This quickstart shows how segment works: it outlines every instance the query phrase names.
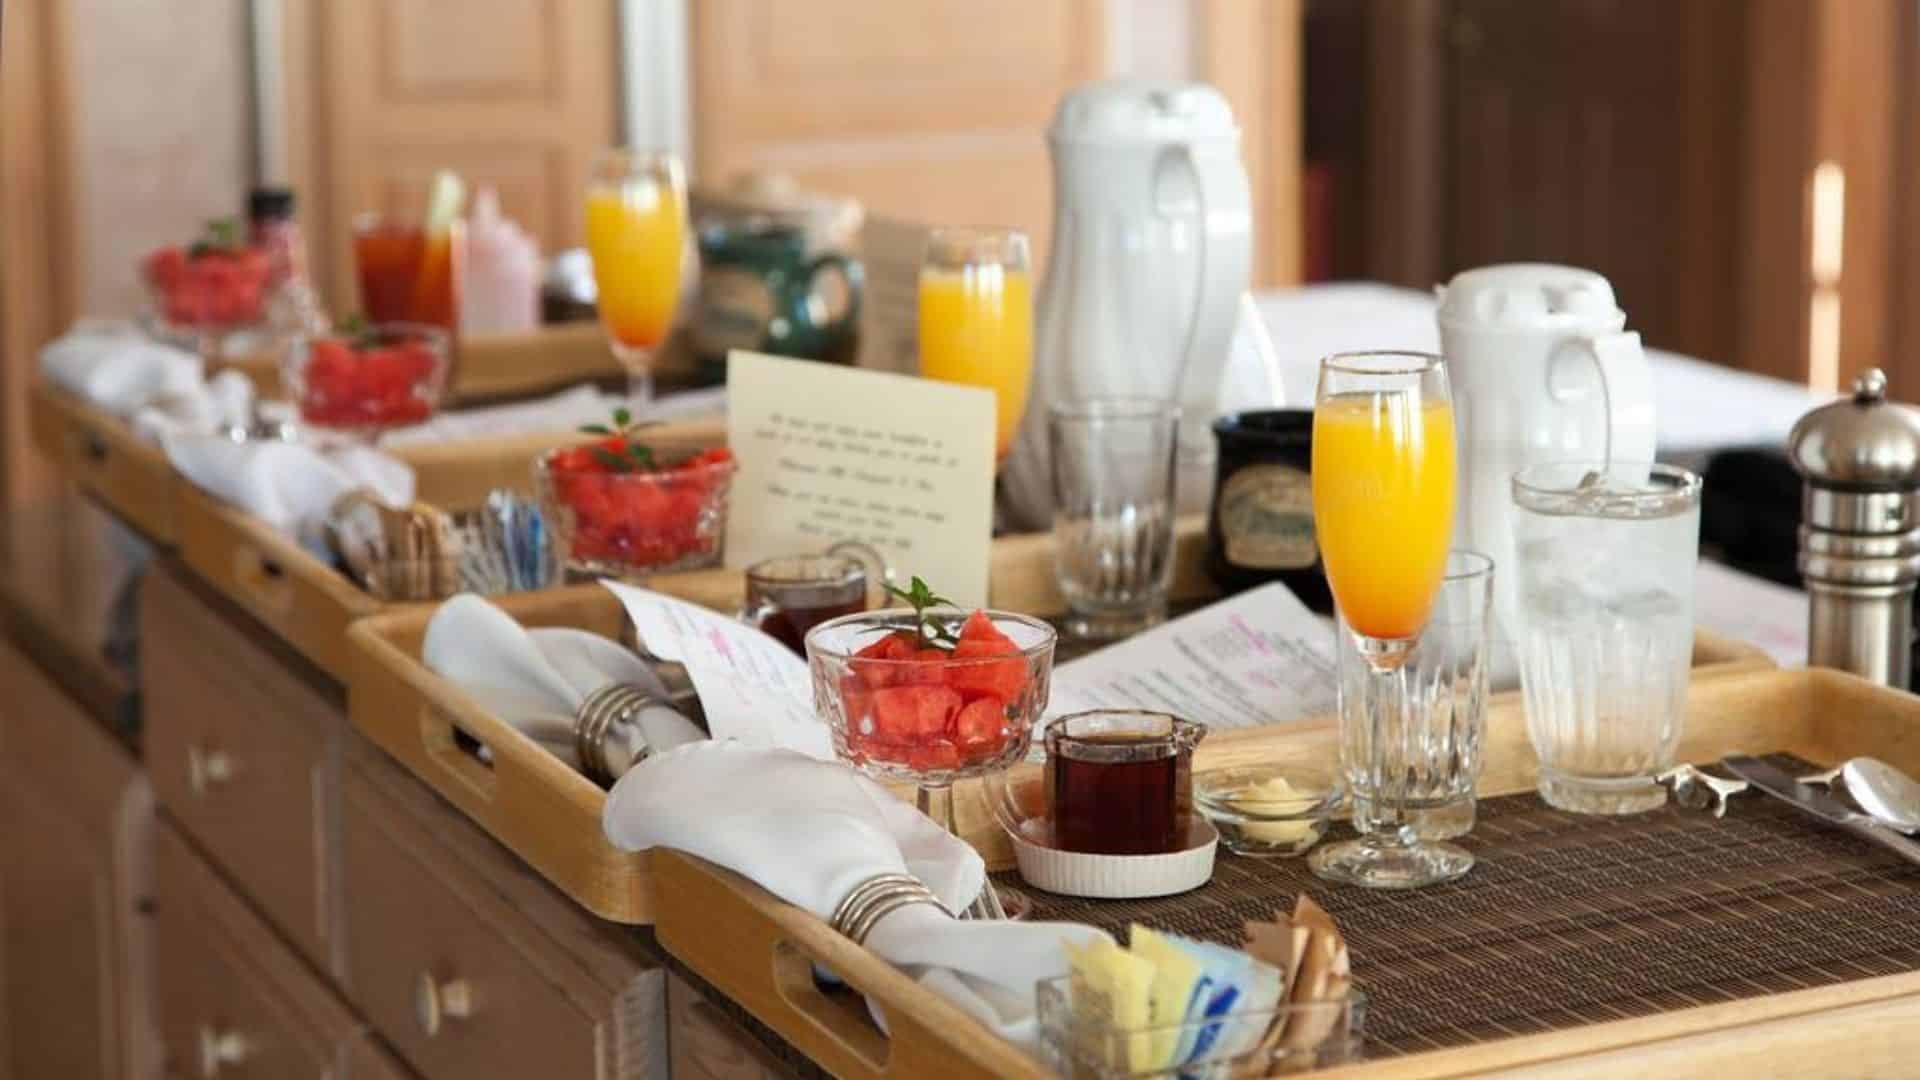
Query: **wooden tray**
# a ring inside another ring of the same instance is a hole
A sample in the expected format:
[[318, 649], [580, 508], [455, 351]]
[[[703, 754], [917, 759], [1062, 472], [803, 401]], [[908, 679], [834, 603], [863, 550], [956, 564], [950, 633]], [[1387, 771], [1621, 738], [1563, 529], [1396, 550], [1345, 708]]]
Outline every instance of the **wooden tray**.
[[[188, 566], [330, 676], [346, 683], [353, 653], [346, 631], [355, 620], [389, 611], [415, 609], [430, 613], [435, 605], [382, 603], [287, 535], [245, 512], [207, 495], [183, 480], [177, 480], [179, 550]], [[551, 435], [499, 440], [472, 440], [390, 450], [415, 467], [417, 499], [452, 512], [476, 507], [495, 486], [530, 491], [532, 456], [557, 440]], [[694, 423], [650, 428], [647, 441], [658, 446], [699, 448], [725, 443], [725, 431], [719, 423]]]
[[[818, 919], [736, 875], [677, 852], [653, 855], [657, 940], [677, 959], [829, 1071], [843, 1077], [1042, 1077], [1049, 1072]], [[1735, 1075], [1839, 1075], [1905, 1075], [1920, 1046], [1920, 971], [1691, 1008], [1329, 1069], [1318, 1076], [1375, 1080], [1481, 1076], [1510, 1070], [1530, 1076], [1661, 1076], [1712, 1080]], [[1705, 762], [1735, 751], [1784, 751], [1821, 764], [1869, 753], [1920, 773], [1920, 698], [1830, 670], [1750, 670], [1695, 679], [1680, 759]], [[1338, 752], [1330, 720], [1268, 730], [1218, 733], [1199, 748], [1197, 768], [1284, 755], [1329, 755]], [[1481, 793], [1491, 795], [1531, 790], [1537, 771], [1518, 701], [1504, 694], [1490, 708]], [[878, 1002], [890, 1022], [891, 1040], [872, 1025], [858, 999], [819, 992], [809, 975], [811, 963], [821, 963]]]
[[86, 493], [98, 500], [155, 543], [168, 547], [176, 542], [180, 528], [175, 486], [180, 482], [159, 447], [136, 438], [127, 422], [48, 382], [35, 381], [32, 388], [30, 427], [35, 445]]
[[[420, 647], [432, 609], [416, 608], [361, 622], [348, 632], [358, 650], [349, 677], [349, 716], [355, 726], [589, 910], [611, 920], [634, 923], [651, 922], [656, 895], [645, 856], [614, 849], [600, 829], [605, 792], [421, 664]], [[1060, 615], [1065, 609], [1053, 580], [1051, 538], [1040, 533], [995, 541], [989, 593], [989, 605], [1045, 616]], [[569, 626], [616, 638], [623, 636], [625, 613], [612, 595], [596, 585], [499, 598], [499, 605], [528, 627]], [[988, 812], [978, 782], [956, 788], [956, 811], [961, 831], [996, 868], [1012, 865], [1011, 846]], [[724, 611], [736, 610], [742, 585], [737, 570], [655, 577], [649, 587]], [[1213, 590], [1198, 568], [1204, 548], [1204, 521], [1198, 518], [1180, 523], [1174, 595], [1180, 599], [1202, 598]], [[1697, 638], [1695, 660], [1702, 674], [1773, 666], [1760, 650], [1703, 633]]]

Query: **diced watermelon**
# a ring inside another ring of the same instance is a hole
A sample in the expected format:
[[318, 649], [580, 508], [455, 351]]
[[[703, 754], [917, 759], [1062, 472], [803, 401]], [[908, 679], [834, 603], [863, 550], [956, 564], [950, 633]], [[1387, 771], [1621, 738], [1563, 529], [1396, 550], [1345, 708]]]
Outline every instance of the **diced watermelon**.
[[963, 625], [959, 638], [960, 643], [975, 642], [990, 642], [1003, 647], [1002, 652], [1019, 652], [1018, 648], [1010, 638], [995, 626], [984, 610], [977, 609], [972, 612]]
[[[975, 662], [951, 664], [947, 670], [947, 684], [970, 699], [982, 695], [990, 695], [1006, 702], [1016, 700], [1028, 685], [1027, 664], [1009, 641], [1004, 644], [977, 639], [969, 641], [963, 638], [956, 647], [952, 656], [955, 661], [966, 660]], [[1007, 657], [1002, 660], [987, 659], [993, 657]]]
[[896, 743], [923, 742], [944, 736], [951, 717], [961, 708], [962, 700], [957, 692], [942, 686], [890, 686], [873, 691], [873, 726], [876, 739]]
[[1003, 747], [1008, 736], [1005, 704], [1000, 699], [984, 695], [968, 703], [955, 714], [953, 725], [953, 739], [969, 756], [982, 757], [996, 753]]
[[910, 768], [923, 772], [929, 772], [958, 769], [962, 763], [961, 750], [950, 742], [941, 740], [907, 748], [904, 757], [905, 764]]

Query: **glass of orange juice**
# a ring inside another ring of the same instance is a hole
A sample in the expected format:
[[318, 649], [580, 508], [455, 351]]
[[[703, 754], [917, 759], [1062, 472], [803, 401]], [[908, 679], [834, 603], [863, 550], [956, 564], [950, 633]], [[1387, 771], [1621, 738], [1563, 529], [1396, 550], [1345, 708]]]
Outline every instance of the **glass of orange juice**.
[[919, 347], [921, 375], [930, 378], [988, 388], [996, 394], [996, 454], [1003, 461], [1026, 409], [1032, 366], [1033, 322], [1028, 240], [1024, 233], [1010, 228], [936, 228], [929, 236], [919, 278]]
[[1430, 743], [1410, 695], [1405, 666], [1425, 626], [1447, 572], [1455, 495], [1455, 428], [1444, 364], [1438, 356], [1403, 351], [1338, 354], [1322, 361], [1313, 422], [1311, 480], [1316, 535], [1343, 633], [1365, 663], [1358, 683], [1341, 682], [1341, 720], [1343, 749], [1365, 748], [1363, 753], [1344, 753], [1343, 772], [1356, 806], [1368, 806], [1359, 838], [1314, 850], [1308, 864], [1323, 878], [1370, 887], [1411, 888], [1458, 878], [1473, 866], [1472, 855], [1455, 845], [1422, 841], [1407, 824], [1409, 763], [1423, 758]]
[[628, 374], [630, 396], [637, 407], [652, 400], [652, 357], [669, 335], [679, 302], [687, 248], [688, 208], [684, 169], [678, 157], [670, 152], [616, 148], [601, 152], [592, 166], [585, 203], [585, 235], [594, 270], [600, 318], [614, 352]]

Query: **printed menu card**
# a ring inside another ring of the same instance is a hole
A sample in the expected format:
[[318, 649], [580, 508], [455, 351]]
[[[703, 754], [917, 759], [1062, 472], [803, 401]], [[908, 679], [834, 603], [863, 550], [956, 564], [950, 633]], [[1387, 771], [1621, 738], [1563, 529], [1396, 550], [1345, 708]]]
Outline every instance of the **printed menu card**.
[[767, 557], [821, 552], [836, 540], [861, 540], [880, 550], [901, 581], [919, 575], [962, 606], [983, 606], [987, 598], [995, 459], [995, 400], [987, 389], [734, 350], [728, 360], [729, 444], [738, 463], [729, 507], [726, 563], [741, 568]]

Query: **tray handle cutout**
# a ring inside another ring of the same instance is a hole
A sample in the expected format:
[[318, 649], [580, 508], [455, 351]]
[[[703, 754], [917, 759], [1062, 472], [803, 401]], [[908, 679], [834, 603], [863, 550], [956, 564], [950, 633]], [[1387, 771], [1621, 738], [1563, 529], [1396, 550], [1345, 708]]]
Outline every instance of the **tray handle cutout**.
[[93, 467], [102, 467], [107, 463], [110, 451], [108, 443], [104, 436], [94, 430], [82, 428], [71, 432], [72, 456], [75, 462]]
[[434, 704], [422, 704], [419, 714], [421, 739], [429, 760], [444, 773], [458, 780], [462, 786], [489, 803], [493, 801], [498, 783], [494, 762], [498, 759], [484, 740], [462, 726], [448, 710]]
[[250, 607], [267, 614], [284, 618], [291, 613], [294, 600], [294, 582], [279, 561], [249, 546], [241, 545], [235, 549], [233, 556], [233, 578]]
[[818, 986], [813, 973], [815, 963], [827, 964], [823, 957], [817, 961], [803, 946], [789, 939], [775, 941], [771, 953], [772, 980], [777, 993], [796, 1018], [809, 1025], [853, 1055], [876, 1076], [886, 1076], [892, 1048], [889, 1038], [877, 1030], [865, 1012], [861, 995], [851, 992], [837, 997], [829, 995]]

